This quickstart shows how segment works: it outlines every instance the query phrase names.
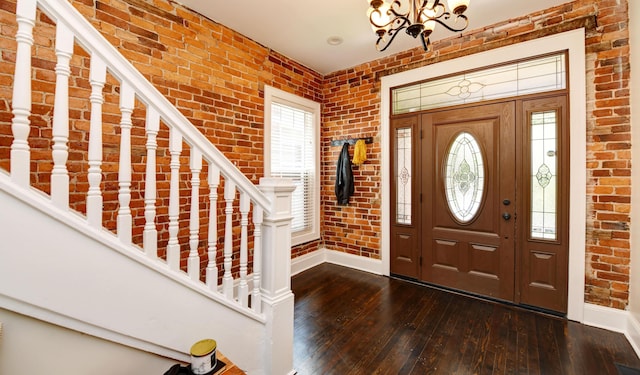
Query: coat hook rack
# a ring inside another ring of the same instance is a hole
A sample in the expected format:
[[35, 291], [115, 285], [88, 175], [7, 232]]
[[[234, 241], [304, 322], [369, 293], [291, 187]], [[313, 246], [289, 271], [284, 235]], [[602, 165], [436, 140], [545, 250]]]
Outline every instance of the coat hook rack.
[[349, 145], [353, 145], [359, 140], [364, 140], [365, 144], [369, 144], [373, 143], [373, 137], [367, 137], [363, 138], [350, 138], [346, 139], [332, 140], [331, 142], [331, 146], [341, 146], [348, 142]]

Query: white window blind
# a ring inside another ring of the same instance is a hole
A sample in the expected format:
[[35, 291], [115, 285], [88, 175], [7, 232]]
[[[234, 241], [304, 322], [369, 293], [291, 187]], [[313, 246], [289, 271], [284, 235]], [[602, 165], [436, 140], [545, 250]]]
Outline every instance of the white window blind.
[[292, 197], [292, 232], [307, 231], [312, 229], [314, 210], [306, 207], [313, 208], [312, 195], [315, 179], [315, 163], [313, 131], [313, 113], [277, 103], [272, 103], [271, 110], [271, 176], [288, 178], [292, 179], [296, 187]]
[[268, 86], [265, 91], [265, 175], [272, 177], [279, 177], [291, 179], [296, 188], [292, 194], [292, 246], [320, 238], [319, 231], [319, 193], [320, 189], [319, 162], [319, 148], [318, 144], [319, 134], [320, 104]]

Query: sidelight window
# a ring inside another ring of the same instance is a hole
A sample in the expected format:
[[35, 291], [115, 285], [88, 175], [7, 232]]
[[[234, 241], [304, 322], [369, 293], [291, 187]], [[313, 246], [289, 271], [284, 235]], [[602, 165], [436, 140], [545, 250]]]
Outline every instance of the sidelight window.
[[411, 128], [397, 128], [395, 137], [397, 157], [395, 177], [396, 179], [396, 222], [399, 224], [410, 225], [412, 222], [412, 177], [411, 173], [412, 169], [412, 139]]
[[531, 149], [531, 238], [557, 240], [557, 238], [557, 171], [558, 166], [557, 161], [557, 112], [553, 111], [531, 112], [530, 119]]

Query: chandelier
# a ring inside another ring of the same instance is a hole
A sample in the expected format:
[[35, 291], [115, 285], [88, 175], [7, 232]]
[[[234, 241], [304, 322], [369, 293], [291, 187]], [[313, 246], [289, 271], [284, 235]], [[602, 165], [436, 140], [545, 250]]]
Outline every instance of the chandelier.
[[454, 32], [463, 31], [468, 25], [468, 19], [464, 14], [471, 0], [448, 0], [448, 10], [442, 0], [408, 0], [410, 4], [404, 7], [401, 0], [367, 0], [370, 6], [368, 13], [369, 20], [374, 31], [378, 37], [375, 47], [380, 51], [385, 51], [401, 30], [406, 29], [406, 33], [415, 38], [420, 38], [425, 51], [429, 51], [430, 43], [429, 38], [437, 23]]

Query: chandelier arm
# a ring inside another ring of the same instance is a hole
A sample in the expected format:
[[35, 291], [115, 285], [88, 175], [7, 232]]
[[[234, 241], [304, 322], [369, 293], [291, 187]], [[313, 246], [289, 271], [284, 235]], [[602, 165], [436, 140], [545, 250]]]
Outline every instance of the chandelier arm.
[[[464, 20], [464, 24], [461, 28], [457, 28], [450, 26], [443, 21], [439, 18], [429, 19], [436, 22], [444, 27], [450, 31], [455, 32], [460, 32], [466, 29], [468, 25], [468, 18], [464, 15], [457, 15], [454, 24], [458, 22], [459, 18]], [[445, 20], [451, 19], [449, 13], [446, 13], [447, 16], [444, 17]]]
[[392, 28], [395, 30], [400, 30], [413, 22], [409, 18], [410, 14], [410, 10], [406, 13], [400, 13], [393, 7], [396, 6], [400, 7], [401, 5], [400, 0], [395, 0], [392, 4], [388, 10], [388, 13], [394, 15], [393, 19], [392, 19], [386, 24], [390, 26], [397, 22], [398, 26]]
[[434, 2], [432, 6], [430, 8], [428, 5], [428, 0], [427, 0], [420, 9], [420, 13], [422, 14], [426, 11], [431, 11], [433, 15], [427, 18], [432, 19], [437, 19], [449, 14], [446, 9], [445, 5], [438, 0]]
[[420, 37], [424, 51], [429, 51], [430, 47], [430, 41], [428, 37], [426, 39], [423, 33], [419, 35], [421, 36]]
[[399, 10], [402, 6], [400, 0], [394, 0], [390, 5], [388, 11], [392, 13], [397, 17], [403, 17], [407, 18], [410, 12], [409, 10], [407, 13], [398, 13], [396, 10], [396, 6]]
[[[381, 52], [385, 51], [390, 45], [400, 31], [406, 28], [407, 27], [403, 26], [401, 27], [396, 29], [392, 29], [388, 31], [384, 34], [379, 34], [378, 40], [376, 42], [376, 48]], [[384, 36], [387, 35], [391, 37], [386, 42]], [[382, 42], [384, 42], [384, 47], [380, 48], [381, 41]]]
[[[397, 13], [392, 7], [387, 11], [395, 16], [385, 24], [381, 25], [375, 22], [373, 18], [374, 14], [382, 15], [380, 9], [373, 10], [369, 16], [370, 24], [379, 29], [384, 29], [391, 28], [394, 30], [399, 30], [407, 26], [406, 25], [412, 23], [409, 19], [407, 14]], [[393, 23], [398, 23], [398, 26], [393, 27]]]
[[375, 9], [370, 13], [369, 18], [370, 24], [379, 29], [383, 29], [386, 28], [391, 25], [394, 21], [395, 20], [390, 20], [388, 23], [381, 25], [375, 22], [373, 18], [374, 14], [378, 14], [380, 19], [382, 14], [380, 10], [381, 9]]
[[[394, 18], [384, 25], [378, 25], [371, 21], [373, 25], [379, 28], [378, 35], [378, 39], [376, 42], [376, 48], [381, 52], [387, 49], [400, 31], [407, 28], [411, 23], [406, 14], [398, 13], [393, 7], [388, 10], [388, 13], [393, 14]], [[393, 3], [399, 4], [398, 0]], [[389, 37], [388, 39], [384, 37]]]
[[[429, 0], [422, 0], [421, 3], [422, 3], [419, 8], [422, 10], [426, 8], [428, 4]], [[433, 8], [439, 4], [440, 2], [440, 0], [435, 0]]]

